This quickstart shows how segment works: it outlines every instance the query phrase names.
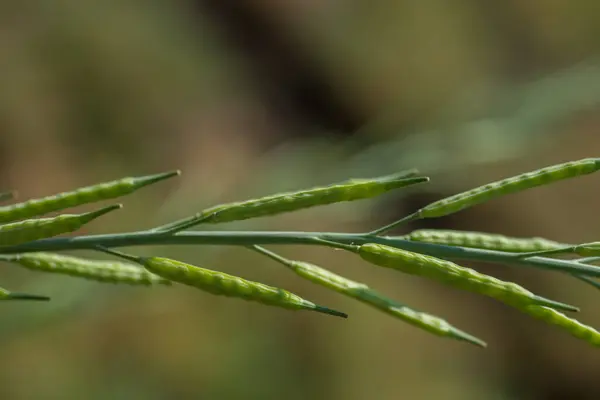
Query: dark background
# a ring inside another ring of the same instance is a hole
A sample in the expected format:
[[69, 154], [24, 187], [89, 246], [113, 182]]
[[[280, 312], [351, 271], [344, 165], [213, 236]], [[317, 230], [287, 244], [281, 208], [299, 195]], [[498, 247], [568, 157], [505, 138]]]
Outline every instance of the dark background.
[[[416, 167], [433, 178], [432, 184], [394, 196], [225, 226], [216, 229], [361, 231], [389, 222], [433, 200], [502, 177], [564, 161], [596, 156], [600, 153], [600, 63], [600, 9], [594, 1], [396, 1], [144, 1], [33, 0], [0, 3], [0, 189], [18, 189], [22, 200], [115, 178], [181, 168], [185, 175], [124, 199], [125, 209], [92, 224], [81, 233], [116, 232], [149, 228], [221, 202]], [[344, 253], [305, 247], [282, 247], [283, 253], [317, 263], [370, 285], [418, 309], [434, 313], [485, 339], [491, 347], [482, 350], [434, 337], [368, 307], [306, 283], [271, 262], [233, 247], [136, 248], [136, 253], [170, 256], [287, 288], [310, 299], [352, 314], [346, 321], [310, 313], [294, 313], [211, 296], [184, 287], [141, 289], [105, 286], [62, 277], [29, 273], [3, 264], [2, 287], [52, 295], [51, 304], [2, 304], [0, 330], [0, 397], [7, 399], [271, 399], [600, 399], [600, 354], [587, 344], [479, 296], [458, 292], [429, 282], [376, 269]], [[592, 176], [507, 197], [449, 217], [409, 226], [478, 230], [521, 236], [543, 236], [566, 242], [598, 240], [598, 178]], [[494, 265], [474, 265], [483, 271], [518, 282], [543, 295], [582, 306], [581, 321], [599, 327], [598, 292], [560, 274]]]

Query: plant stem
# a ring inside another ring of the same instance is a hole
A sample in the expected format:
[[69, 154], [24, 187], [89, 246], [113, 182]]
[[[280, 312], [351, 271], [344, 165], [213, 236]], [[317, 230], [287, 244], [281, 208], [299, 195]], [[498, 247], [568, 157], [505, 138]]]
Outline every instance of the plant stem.
[[0, 248], [0, 254], [42, 251], [54, 251], [84, 249], [93, 250], [96, 246], [115, 247], [154, 245], [229, 245], [233, 246], [266, 245], [328, 245], [325, 241], [337, 242], [342, 244], [357, 245], [368, 243], [377, 243], [446, 259], [465, 260], [533, 267], [576, 274], [600, 277], [600, 267], [582, 264], [575, 261], [540, 257], [532, 257], [524, 259], [515, 258], [513, 253], [409, 241], [398, 237], [367, 236], [362, 234], [316, 232], [287, 232], [189, 231], [168, 235], [163, 232], [142, 231], [116, 234], [92, 235], [68, 238], [53, 238], [34, 241], [10, 247]]
[[389, 224], [382, 227], [369, 232], [364, 235], [369, 236], [375, 236], [383, 234], [389, 231], [402, 224], [411, 222], [420, 219], [420, 216], [418, 212], [414, 212], [416, 213], [411, 214]]

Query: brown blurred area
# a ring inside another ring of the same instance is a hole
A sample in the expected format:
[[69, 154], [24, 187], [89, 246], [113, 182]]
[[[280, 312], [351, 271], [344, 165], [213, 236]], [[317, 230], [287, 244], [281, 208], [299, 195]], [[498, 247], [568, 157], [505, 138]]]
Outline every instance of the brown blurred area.
[[[214, 229], [360, 231], [379, 226], [433, 200], [491, 180], [554, 163], [596, 156], [600, 153], [600, 63], [600, 8], [592, 1], [411, 2], [227, 0], [147, 1], [34, 0], [0, 3], [0, 190], [18, 189], [21, 200], [106, 180], [180, 168], [183, 176], [123, 199], [124, 209], [93, 224], [85, 233], [121, 232], [149, 228], [217, 203], [415, 167], [433, 177], [431, 185], [378, 200], [223, 226]], [[281, 253], [316, 263], [369, 285], [418, 309], [436, 314], [489, 342], [486, 351], [434, 337], [372, 309], [302, 281], [271, 262], [238, 248], [185, 246], [131, 249], [137, 253], [169, 256], [287, 288], [314, 301], [350, 313], [346, 321], [310, 313], [294, 313], [211, 296], [182, 287], [151, 289], [113, 287], [17, 270], [3, 264], [2, 286], [53, 296], [49, 304], [6, 304], [0, 315], [0, 397], [4, 399], [358, 399], [600, 399], [600, 354], [587, 344], [490, 301], [421, 280], [375, 269], [343, 253], [305, 247], [281, 247]], [[477, 230], [520, 236], [543, 236], [567, 242], [598, 240], [597, 177], [591, 176], [501, 199], [446, 218], [409, 226]], [[520, 283], [541, 294], [581, 306], [580, 320], [600, 328], [597, 292], [564, 275], [495, 265], [475, 265], [479, 270]]]

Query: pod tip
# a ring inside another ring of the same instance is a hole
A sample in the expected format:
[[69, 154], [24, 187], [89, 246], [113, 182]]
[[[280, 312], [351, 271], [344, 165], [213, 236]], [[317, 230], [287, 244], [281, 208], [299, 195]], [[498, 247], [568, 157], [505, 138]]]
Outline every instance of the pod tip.
[[90, 221], [103, 215], [108, 213], [122, 208], [124, 206], [121, 204], [115, 204], [95, 210], [81, 215], [86, 222]]
[[12, 292], [11, 293], [10, 292], [6, 298], [6, 299], [15, 300], [23, 300], [42, 301], [50, 301], [50, 297], [46, 296], [30, 294], [26, 293]]
[[487, 348], [487, 343], [484, 341], [468, 333], [458, 329], [457, 328], [453, 328], [451, 332], [452, 337], [455, 339], [469, 343], [477, 346], [483, 348]]
[[348, 318], [348, 314], [335, 310], [322, 306], [316, 305], [315, 304], [314, 309], [315, 311], [326, 314], [343, 318], [347, 319]]
[[141, 187], [153, 184], [173, 177], [179, 176], [183, 173], [180, 169], [175, 170], [157, 174], [144, 176], [135, 178], [136, 184], [139, 187]]
[[535, 296], [534, 299], [537, 304], [536, 305], [552, 308], [556, 310], [572, 312], [579, 312], [580, 308], [572, 305], [552, 300], [539, 296]]

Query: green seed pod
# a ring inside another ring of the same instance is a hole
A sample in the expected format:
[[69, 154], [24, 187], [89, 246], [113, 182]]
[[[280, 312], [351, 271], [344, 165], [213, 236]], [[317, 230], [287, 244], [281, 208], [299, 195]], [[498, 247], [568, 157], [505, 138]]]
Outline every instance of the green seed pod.
[[417, 212], [419, 218], [431, 218], [440, 217], [451, 214], [498, 197], [504, 195], [515, 193], [536, 187], [553, 183], [562, 180], [596, 172], [600, 167], [600, 159], [592, 158], [579, 160], [551, 166], [491, 183], [445, 198], [428, 205]]
[[256, 199], [220, 205], [206, 209], [191, 217], [157, 228], [158, 230], [172, 232], [188, 228], [201, 223], [222, 223], [280, 214], [308, 208], [342, 202], [371, 198], [392, 190], [428, 181], [427, 177], [406, 178], [404, 173], [393, 175], [371, 179], [354, 179], [328, 186], [293, 192], [282, 193]]
[[573, 247], [573, 251], [577, 254], [584, 257], [593, 257], [600, 256], [600, 242], [589, 242], [591, 243], [586, 243], [578, 245]]
[[42, 301], [49, 301], [50, 297], [31, 294], [23, 293], [12, 292], [6, 289], [0, 287], [0, 301], [11, 300], [19, 300]]
[[536, 318], [544, 321], [550, 324], [561, 327], [573, 336], [586, 341], [595, 346], [600, 346], [600, 332], [589, 326], [585, 325], [580, 322], [565, 315], [551, 308], [540, 306], [528, 306], [522, 308], [521, 311]]
[[[445, 230], [422, 229], [414, 231], [403, 238], [414, 241], [452, 246], [457, 246], [482, 249], [517, 253], [548, 254], [555, 251], [562, 250], [573, 247], [569, 245], [538, 237], [530, 238], [517, 238], [496, 234], [491, 234], [476, 232]], [[600, 290], [600, 283], [591, 278], [574, 274], [570, 274], [574, 277]], [[589, 260], [582, 259], [577, 262], [588, 262]], [[531, 254], [523, 254], [528, 256]]]
[[347, 296], [353, 298], [433, 334], [444, 337], [467, 342], [482, 347], [486, 347], [486, 343], [479, 339], [467, 333], [456, 328], [441, 318], [425, 313], [417, 311], [405, 305], [392, 300], [370, 288], [367, 285], [350, 280], [318, 266], [305, 262], [286, 259], [259, 246], [252, 246], [253, 249], [282, 264], [302, 278]]
[[0, 256], [0, 260], [14, 263], [31, 270], [62, 274], [102, 282], [118, 284], [140, 285], [144, 285], [148, 286], [157, 284], [168, 285], [172, 285], [171, 281], [167, 280], [152, 273], [136, 265], [121, 262], [98, 260], [90, 260], [77, 257], [63, 255], [54, 253], [36, 252], [31, 253], [13, 254]]
[[498, 279], [458, 265], [452, 262], [425, 255], [383, 245], [369, 243], [358, 247], [358, 253], [364, 260], [379, 266], [395, 269], [408, 274], [424, 277], [465, 290], [490, 297], [515, 307], [531, 305], [541, 305], [567, 311], [578, 311], [577, 307], [558, 302], [538, 296], [515, 283], [507, 282]]
[[168, 280], [197, 288], [211, 294], [244, 299], [248, 301], [253, 301], [267, 305], [280, 307], [291, 310], [310, 310], [340, 317], [347, 318], [347, 314], [317, 305], [294, 294], [285, 290], [224, 273], [195, 266], [171, 259], [159, 257], [138, 257], [98, 246], [98, 250], [139, 263], [149, 271]]
[[3, 225], [0, 225], [0, 246], [10, 246], [51, 237], [62, 234], [75, 231], [93, 220], [107, 213], [121, 208], [121, 204], [117, 204], [102, 208], [91, 212], [80, 214], [65, 214], [50, 218], [44, 218], [27, 220]]
[[510, 237], [498, 234], [491, 234], [479, 232], [448, 230], [423, 229], [421, 230], [416, 230], [405, 236], [408, 240], [427, 243], [483, 249], [518, 253], [523, 252], [531, 252], [561, 249], [569, 245], [538, 237], [530, 238], [518, 238]]
[[121, 179], [81, 188], [75, 190], [11, 205], [0, 207], [0, 223], [10, 222], [42, 215], [80, 205], [114, 198], [123, 196], [131, 193], [141, 188], [172, 177], [180, 175], [180, 171], [174, 171], [159, 174], [137, 177], [128, 177]]

